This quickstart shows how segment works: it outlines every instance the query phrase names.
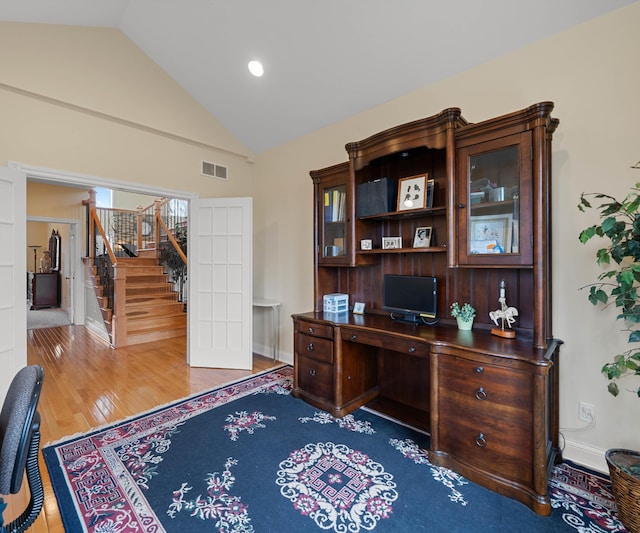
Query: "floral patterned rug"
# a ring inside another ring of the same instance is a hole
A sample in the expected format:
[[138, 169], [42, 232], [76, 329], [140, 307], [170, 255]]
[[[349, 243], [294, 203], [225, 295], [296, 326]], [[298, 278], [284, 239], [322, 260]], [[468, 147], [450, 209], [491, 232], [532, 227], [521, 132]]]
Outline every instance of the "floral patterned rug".
[[540, 517], [522, 504], [478, 486], [450, 470], [431, 465], [427, 458], [428, 436], [363, 408], [339, 420], [291, 396], [292, 367], [283, 366], [172, 404], [87, 434], [71, 437], [42, 449], [67, 532], [228, 532], [323, 531], [339, 533], [440, 531], [445, 532], [491, 531], [512, 532], [625, 532], [616, 518], [608, 477], [565, 463], [555, 467], [550, 485], [553, 507], [551, 517]]

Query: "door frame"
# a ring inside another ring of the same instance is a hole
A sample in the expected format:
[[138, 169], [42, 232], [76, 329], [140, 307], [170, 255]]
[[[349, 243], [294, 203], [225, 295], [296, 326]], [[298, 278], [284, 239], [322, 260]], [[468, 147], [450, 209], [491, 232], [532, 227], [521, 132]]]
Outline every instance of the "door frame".
[[[70, 187], [85, 188], [99, 187], [159, 197], [171, 197], [189, 200], [189, 209], [196, 205], [199, 198], [197, 193], [174, 190], [128, 182], [124, 181], [55, 170], [26, 164], [14, 161], [7, 161], [7, 167], [25, 173], [27, 182], [32, 181]], [[72, 297], [76, 303], [82, 302], [82, 320], [84, 323], [84, 274], [80, 275], [82, 271], [82, 264], [76, 263], [76, 280]], [[76, 238], [79, 249], [77, 260], [81, 262], [82, 252], [82, 245], [84, 234], [82, 227], [79, 222], [78, 229], [80, 230]], [[185, 362], [189, 365], [189, 339], [187, 339], [187, 352], [185, 356]], [[191, 314], [187, 307], [187, 322], [191, 321]], [[191, 230], [189, 222], [188, 235]], [[186, 291], [191, 291], [189, 285]], [[32, 219], [37, 217], [26, 217]]]
[[67, 274], [73, 274], [73, 278], [69, 280], [70, 293], [69, 296], [69, 308], [68, 312], [70, 320], [73, 324], [83, 324], [85, 316], [84, 305], [84, 297], [77, 297], [83, 294], [82, 290], [81, 259], [82, 250], [81, 249], [81, 221], [76, 219], [71, 219], [31, 216], [27, 215], [26, 222], [34, 222], [52, 224], [62, 224], [69, 225], [69, 242], [63, 245], [63, 250], [66, 248], [69, 254], [69, 264], [74, 271]]

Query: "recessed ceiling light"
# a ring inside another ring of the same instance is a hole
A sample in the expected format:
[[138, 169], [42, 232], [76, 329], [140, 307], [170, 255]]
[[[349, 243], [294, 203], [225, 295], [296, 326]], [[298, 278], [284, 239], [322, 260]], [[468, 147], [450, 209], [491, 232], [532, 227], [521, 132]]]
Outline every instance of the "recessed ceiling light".
[[248, 63], [248, 68], [252, 75], [256, 77], [260, 77], [263, 75], [264, 71], [262, 64], [258, 61], [257, 60], [253, 60]]

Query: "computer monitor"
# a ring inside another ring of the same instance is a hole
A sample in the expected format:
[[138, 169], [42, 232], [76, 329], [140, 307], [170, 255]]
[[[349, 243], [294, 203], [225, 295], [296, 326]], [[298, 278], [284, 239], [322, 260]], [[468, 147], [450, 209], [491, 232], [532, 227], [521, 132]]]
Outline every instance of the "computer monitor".
[[437, 279], [433, 277], [396, 275], [386, 274], [384, 278], [384, 285], [383, 308], [390, 311], [392, 319], [416, 323], [427, 323], [437, 318]]

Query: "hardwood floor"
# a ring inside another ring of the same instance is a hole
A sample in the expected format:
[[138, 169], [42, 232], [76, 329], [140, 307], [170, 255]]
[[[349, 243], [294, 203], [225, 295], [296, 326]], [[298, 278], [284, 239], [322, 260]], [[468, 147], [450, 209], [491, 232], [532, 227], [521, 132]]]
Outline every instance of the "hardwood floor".
[[[44, 367], [45, 376], [40, 403], [42, 446], [72, 434], [85, 432], [92, 428], [123, 419], [154, 407], [278, 365], [270, 358], [254, 354], [252, 371], [194, 368], [186, 365], [186, 338], [170, 339], [118, 349], [113, 349], [82, 326], [67, 326], [27, 331], [28, 364], [39, 364]], [[41, 456], [40, 462], [45, 491], [45, 500], [42, 512], [30, 531], [34, 533], [62, 533], [64, 530], [47, 471]], [[8, 505], [4, 517], [7, 522], [24, 509], [28, 498], [25, 481], [20, 495], [3, 497]]]

